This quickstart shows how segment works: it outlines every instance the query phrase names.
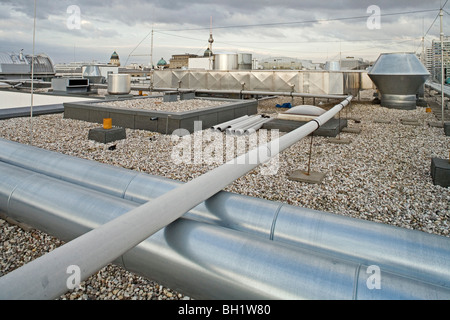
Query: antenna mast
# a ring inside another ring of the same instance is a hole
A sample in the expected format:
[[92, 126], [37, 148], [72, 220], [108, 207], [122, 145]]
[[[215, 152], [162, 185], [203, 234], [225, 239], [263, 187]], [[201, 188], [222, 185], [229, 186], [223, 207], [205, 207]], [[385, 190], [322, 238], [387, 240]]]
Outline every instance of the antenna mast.
[[210, 18], [210, 37], [208, 43], [209, 41], [209, 51], [210, 67], [211, 71], [213, 68], [213, 64], [212, 49], [212, 45], [214, 41], [212, 31], [212, 15]]

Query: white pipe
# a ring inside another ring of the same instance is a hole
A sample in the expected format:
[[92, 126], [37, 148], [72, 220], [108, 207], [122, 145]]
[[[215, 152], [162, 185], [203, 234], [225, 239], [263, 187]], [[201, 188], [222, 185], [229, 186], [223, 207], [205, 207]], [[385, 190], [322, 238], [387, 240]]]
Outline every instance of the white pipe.
[[219, 124], [212, 127], [212, 129], [221, 131], [222, 132], [224, 131], [230, 126], [245, 120], [249, 118], [249, 116], [248, 115], [244, 115], [244, 116]]
[[260, 115], [256, 116], [254, 116], [247, 120], [243, 122], [238, 123], [234, 125], [233, 125], [226, 129], [226, 133], [231, 135], [234, 134], [238, 135], [242, 135], [246, 128], [258, 122], [262, 119], [262, 116]]
[[5, 299], [54, 299], [67, 292], [68, 267], [76, 266], [80, 272], [80, 279], [84, 280], [178, 218], [261, 164], [267, 162], [282, 151], [296, 143], [316, 130], [349, 104], [353, 97], [349, 97], [324, 114], [276, 140], [262, 145], [246, 154], [242, 155], [207, 173], [111, 221], [79, 237], [43, 256], [0, 278], [0, 289], [1, 297]]
[[264, 124], [272, 120], [273, 119], [267, 118], [263, 118], [265, 119], [262, 119], [258, 122], [245, 130], [244, 134], [251, 134], [255, 132], [261, 128]]
[[246, 127], [248, 125], [256, 122], [260, 120], [263, 117], [260, 115], [255, 115], [250, 117], [246, 120], [232, 125], [227, 129], [234, 130]]

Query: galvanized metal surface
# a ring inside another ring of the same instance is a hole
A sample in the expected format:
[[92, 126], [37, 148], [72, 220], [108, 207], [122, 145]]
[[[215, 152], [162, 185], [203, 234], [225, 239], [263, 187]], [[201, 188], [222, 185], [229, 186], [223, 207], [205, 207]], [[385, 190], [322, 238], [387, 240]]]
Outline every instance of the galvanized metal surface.
[[369, 72], [368, 75], [373, 81], [381, 93], [381, 105], [387, 107], [406, 109], [416, 109], [416, 95], [421, 87], [430, 75], [427, 69], [420, 61], [414, 53], [387, 53], [381, 54]]
[[126, 94], [130, 93], [131, 89], [131, 75], [127, 74], [109, 74], [108, 77], [108, 93], [111, 94], [115, 95]]
[[[197, 178], [166, 193], [158, 198], [128, 212], [121, 216], [81, 236], [5, 276], [0, 279], [0, 288], [8, 288], [15, 285], [19, 288], [13, 293], [1, 293], [13, 297], [24, 297], [20, 291], [25, 290], [33, 297], [55, 298], [65, 292], [67, 276], [61, 270], [71, 265], [77, 265], [81, 271], [81, 279], [84, 280], [106, 265], [180, 217], [191, 209], [217, 193], [243, 175], [269, 160], [280, 152], [289, 147], [312, 132], [332, 118], [350, 102], [351, 96], [316, 119], [274, 141], [265, 144], [216, 168]], [[99, 244], [92, 248], [92, 243]]]
[[367, 71], [321, 71], [317, 70], [299, 71], [272, 71], [246, 70], [222, 71], [218, 70], [204, 71], [184, 70], [180, 71], [176, 70], [165, 70], [163, 71], [155, 71], [153, 77], [153, 87], [157, 90], [161, 88], [167, 88], [221, 90], [239, 90], [254, 91], [277, 92], [289, 92], [326, 95], [325, 94], [347, 95], [350, 94], [356, 95], [360, 90], [373, 89], [373, 83], [367, 75]]
[[[225, 192], [220, 192], [183, 215], [187, 218], [219, 225], [245, 232], [249, 232], [267, 238], [285, 242], [298, 246], [304, 246], [338, 257], [366, 263], [377, 264], [384, 270], [401, 273], [407, 273], [412, 277], [450, 287], [450, 251], [449, 239], [424, 233], [330, 214]], [[141, 173], [105, 165], [95, 162], [72, 157], [0, 139], [0, 160], [119, 197], [142, 203], [156, 198], [179, 186], [182, 183], [160, 177], [154, 177]], [[355, 239], [351, 235], [359, 235]]]
[[234, 53], [216, 53], [214, 56], [214, 70], [237, 70], [238, 68], [238, 54]]
[[[235, 231], [184, 219], [179, 219], [122, 255], [115, 262], [129, 270], [158, 281], [163, 284], [198, 299], [450, 299], [450, 290], [403, 276], [383, 271], [380, 278], [380, 289], [375, 289], [368, 284], [372, 275], [369, 266], [329, 256]], [[0, 182], [0, 208], [16, 219], [39, 226], [51, 234], [68, 241], [123, 215], [138, 204], [87, 189], [16, 167], [0, 163], [3, 178]], [[22, 286], [7, 275], [0, 279], [0, 299], [40, 299], [49, 298], [33, 286], [32, 278], [40, 276], [35, 273], [25, 273], [21, 281], [29, 282], [30, 286]], [[67, 266], [55, 257], [56, 270], [67, 278]], [[39, 278], [41, 286], [53, 286], [53, 277]], [[46, 256], [54, 256], [56, 250]], [[75, 258], [80, 252], [74, 251]], [[93, 215], [93, 209], [99, 214]]]

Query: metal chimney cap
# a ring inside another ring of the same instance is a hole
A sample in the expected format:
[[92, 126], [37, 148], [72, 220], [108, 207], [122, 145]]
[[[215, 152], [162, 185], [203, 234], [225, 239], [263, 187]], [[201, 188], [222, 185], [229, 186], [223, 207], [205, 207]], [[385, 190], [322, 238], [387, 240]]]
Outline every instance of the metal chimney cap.
[[408, 52], [404, 52], [402, 53], [382, 53], [372, 67], [368, 73], [368, 75], [431, 75], [426, 68], [414, 53]]

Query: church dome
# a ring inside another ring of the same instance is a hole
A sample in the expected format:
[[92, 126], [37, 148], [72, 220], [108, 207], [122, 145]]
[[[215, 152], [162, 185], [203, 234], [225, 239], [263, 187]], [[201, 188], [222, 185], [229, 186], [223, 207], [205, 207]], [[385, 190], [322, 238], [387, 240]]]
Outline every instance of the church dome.
[[115, 50], [114, 52], [111, 56], [111, 60], [119, 60], [119, 57], [117, 53], [116, 52]]
[[167, 62], [162, 58], [158, 61], [157, 66], [163, 66], [167, 65]]
[[204, 57], [209, 57], [211, 55], [212, 56], [213, 55], [212, 51], [208, 48], [207, 48], [204, 53]]

